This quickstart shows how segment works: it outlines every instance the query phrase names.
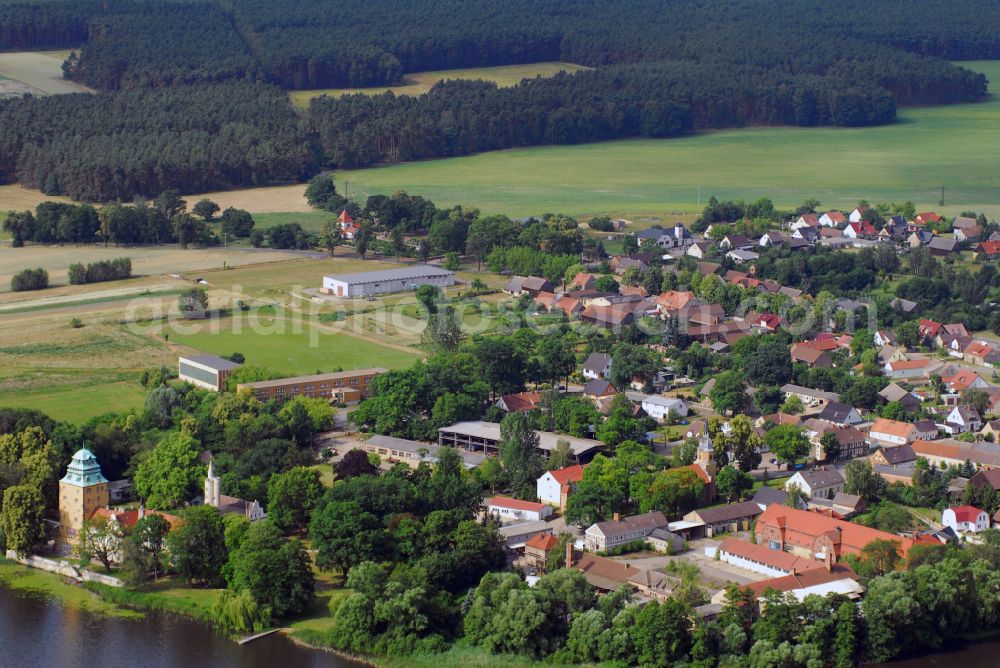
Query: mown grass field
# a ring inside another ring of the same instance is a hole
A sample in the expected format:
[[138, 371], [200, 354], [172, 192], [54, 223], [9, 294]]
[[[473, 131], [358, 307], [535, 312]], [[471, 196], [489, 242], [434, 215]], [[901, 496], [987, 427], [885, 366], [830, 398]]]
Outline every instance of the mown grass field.
[[[673, 212], [698, 210], [709, 197], [753, 199], [766, 195], [782, 206], [793, 206], [808, 197], [817, 197], [825, 207], [851, 208], [862, 198], [875, 202], [914, 201], [919, 208], [954, 214], [964, 209], [982, 210], [1000, 218], [1000, 61], [976, 61], [963, 64], [989, 76], [993, 97], [977, 104], [901, 109], [895, 125], [866, 128], [742, 128], [662, 140], [630, 140], [571, 146], [537, 147], [336, 173], [338, 185], [349, 180], [352, 194], [360, 202], [366, 195], [404, 190], [430, 198], [438, 205], [468, 204], [487, 212], [521, 216], [557, 211], [574, 215], [605, 214], [632, 216], [651, 214], [669, 217]], [[942, 185], [945, 189], [945, 207], [938, 206]]]
[[123, 412], [142, 406], [147, 392], [138, 382], [121, 381], [113, 383], [89, 384], [61, 387], [40, 391], [0, 392], [0, 405], [7, 407], [27, 408], [40, 410], [55, 419], [80, 424], [97, 414], [115, 412]]
[[223, 323], [221, 331], [211, 331], [211, 324], [207, 324], [199, 331], [184, 334], [176, 332], [170, 333], [170, 342], [200, 351], [220, 355], [228, 355], [238, 351], [245, 356], [247, 364], [265, 367], [288, 375], [328, 372], [340, 367], [351, 369], [378, 366], [391, 369], [408, 367], [418, 359], [419, 354], [385, 346], [361, 336], [353, 336], [346, 333], [332, 331], [307, 323], [301, 323], [299, 328], [292, 320], [262, 318], [258, 321], [262, 324], [256, 330], [248, 323], [240, 324], [239, 318]]
[[587, 69], [586, 67], [570, 63], [558, 62], [542, 62], [517, 65], [421, 72], [404, 75], [404, 85], [388, 87], [321, 89], [294, 91], [289, 93], [292, 103], [301, 108], [307, 108], [311, 99], [323, 95], [337, 97], [347, 94], [358, 93], [375, 95], [390, 91], [397, 95], [420, 95], [427, 92], [438, 82], [443, 80], [466, 79], [491, 81], [501, 86], [512, 86], [527, 78], [552, 76], [560, 72], [574, 72]]

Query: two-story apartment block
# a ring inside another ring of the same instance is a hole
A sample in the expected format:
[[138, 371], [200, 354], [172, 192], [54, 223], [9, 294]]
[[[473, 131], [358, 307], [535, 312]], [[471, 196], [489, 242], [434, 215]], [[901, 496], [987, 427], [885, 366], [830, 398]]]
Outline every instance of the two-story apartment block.
[[633, 541], [646, 539], [655, 529], [668, 527], [668, 522], [664, 514], [658, 510], [638, 515], [632, 516], [621, 519], [616, 513], [612, 521], [599, 522], [592, 525], [585, 531], [585, 543], [587, 551], [596, 552], [602, 552]]
[[256, 399], [263, 401], [274, 399], [282, 401], [301, 396], [325, 399], [351, 405], [368, 396], [371, 382], [377, 376], [386, 372], [384, 368], [368, 368], [356, 370], [303, 376], [274, 380], [237, 384], [237, 391], [250, 391]]

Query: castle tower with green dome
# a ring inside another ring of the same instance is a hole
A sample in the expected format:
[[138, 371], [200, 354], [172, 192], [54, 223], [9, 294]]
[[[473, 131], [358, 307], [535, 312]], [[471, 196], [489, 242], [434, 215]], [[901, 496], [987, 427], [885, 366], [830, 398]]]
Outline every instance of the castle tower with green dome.
[[102, 474], [100, 466], [94, 454], [85, 448], [75, 453], [64, 477], [59, 481], [59, 492], [60, 540], [74, 545], [85, 521], [89, 519], [96, 509], [107, 506], [109, 502], [108, 482]]

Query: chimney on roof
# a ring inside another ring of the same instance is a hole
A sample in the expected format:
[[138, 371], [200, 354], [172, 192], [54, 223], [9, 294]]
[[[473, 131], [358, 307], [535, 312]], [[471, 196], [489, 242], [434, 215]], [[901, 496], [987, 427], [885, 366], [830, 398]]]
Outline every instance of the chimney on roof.
[[832, 557], [832, 549], [825, 550], [825, 556], [824, 560], [825, 566], [828, 572], [832, 572], [832, 564], [833, 566]]
[[572, 537], [566, 542], [566, 568], [572, 568], [574, 561], [574, 543]]
[[613, 514], [613, 521], [618, 522], [620, 521], [620, 513], [617, 513], [617, 512]]
[[139, 520], [143, 519], [145, 516], [145, 511], [144, 504], [140, 503], [140, 505], [138, 509], [137, 516]]
[[683, 238], [684, 230], [684, 225], [680, 223], [676, 223], [674, 229], [674, 233], [675, 237], [679, 240]]

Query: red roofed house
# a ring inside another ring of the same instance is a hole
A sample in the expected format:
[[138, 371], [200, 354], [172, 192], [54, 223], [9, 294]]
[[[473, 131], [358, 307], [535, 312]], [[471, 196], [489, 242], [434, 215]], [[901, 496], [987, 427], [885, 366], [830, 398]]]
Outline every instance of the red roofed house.
[[[797, 343], [792, 345], [790, 353], [793, 362], [802, 362], [813, 368], [833, 368], [833, 360], [829, 353], [815, 347], [811, 343]], [[833, 340], [834, 345], [836, 348], [836, 342]]]
[[[749, 590], [756, 599], [770, 589], [784, 594], [792, 593], [800, 602], [810, 595], [826, 596], [831, 593], [841, 594], [857, 601], [866, 590], [858, 581], [858, 576], [848, 564], [830, 564], [829, 567], [819, 566], [780, 577], [751, 583], [744, 586], [744, 590]], [[725, 589], [720, 597], [724, 603]]]
[[922, 339], [929, 340], [933, 340], [937, 335], [942, 327], [941, 323], [931, 320], [923, 319], [918, 322], [919, 329], [918, 330]]
[[871, 210], [871, 207], [867, 205], [860, 205], [853, 210], [849, 215], [850, 222], [860, 222], [864, 220], [864, 216]]
[[594, 274], [579, 272], [573, 279], [568, 286], [570, 290], [586, 290], [593, 289], [596, 283], [596, 277]]
[[847, 217], [843, 212], [836, 210], [832, 210], [823, 214], [819, 219], [819, 223], [825, 227], [838, 227], [846, 222], [847, 222]]
[[584, 306], [579, 299], [567, 295], [563, 295], [556, 300], [556, 308], [568, 315], [576, 315], [583, 311]]
[[667, 313], [680, 310], [693, 300], [695, 300], [695, 296], [693, 292], [689, 291], [671, 291], [662, 293], [655, 299], [659, 309], [662, 313]]
[[808, 227], [817, 227], [821, 225], [820, 220], [816, 214], [812, 213], [807, 213], [800, 216], [796, 221], [792, 223], [791, 228], [792, 230]]
[[819, 351], [829, 352], [837, 349], [839, 346], [837, 339], [827, 332], [824, 332], [816, 336], [815, 340], [802, 342], [794, 345], [811, 347]]
[[520, 500], [502, 496], [496, 496], [486, 501], [486, 512], [496, 516], [502, 521], [541, 521], [551, 517], [554, 511], [552, 507], [545, 504]]
[[959, 394], [965, 390], [971, 388], [988, 390], [992, 387], [978, 375], [979, 374], [969, 369], [962, 369], [955, 374], [950, 376], [946, 376], [941, 379], [950, 392]]
[[1000, 256], [1000, 241], [984, 241], [979, 244], [980, 250], [988, 259], [994, 259]]
[[914, 222], [924, 225], [931, 223], [936, 223], [942, 220], [941, 216], [933, 212], [921, 212], [915, 217]]
[[777, 504], [771, 504], [758, 519], [755, 529], [756, 542], [773, 550], [782, 550], [800, 557], [822, 561], [830, 554], [834, 563], [847, 554], [860, 555], [864, 547], [876, 540], [889, 540], [899, 543], [900, 554], [905, 558], [914, 540], [846, 521], [832, 518], [813, 512], [800, 510]]
[[565, 509], [569, 497], [583, 477], [584, 467], [580, 465], [574, 465], [564, 468], [545, 472], [536, 482], [537, 496], [540, 502], [556, 506], [561, 510]]
[[963, 359], [973, 364], [983, 366], [996, 362], [998, 358], [997, 354], [993, 346], [987, 342], [983, 341], [972, 341], [963, 352]]
[[558, 539], [552, 533], [544, 532], [534, 536], [527, 541], [524, 546], [525, 558], [530, 566], [540, 569], [545, 569], [549, 558], [553, 551], [558, 545]]
[[517, 412], [525, 412], [530, 411], [538, 407], [541, 402], [542, 396], [542, 392], [532, 392], [529, 391], [501, 396], [496, 405], [506, 412], [510, 413]]
[[354, 224], [354, 219], [346, 210], [342, 210], [338, 217], [338, 220], [342, 229]]
[[874, 227], [867, 221], [849, 223], [844, 230], [844, 236], [851, 238], [859, 238], [875, 236], [877, 233]]
[[182, 519], [176, 516], [153, 510], [148, 511], [141, 505], [138, 509], [130, 510], [117, 510], [109, 508], [96, 508], [91, 517], [102, 517], [118, 523], [124, 528], [129, 529], [134, 528], [138, 521], [149, 515], [157, 515], [163, 517], [167, 522], [171, 529], [178, 527], [183, 523]]
[[990, 519], [988, 514], [984, 511], [969, 505], [960, 506], [943, 509], [941, 523], [946, 527], [950, 527], [957, 533], [978, 533], [984, 531], [990, 527]]
[[752, 328], [756, 328], [768, 332], [775, 332], [784, 322], [780, 315], [768, 313], [764, 313], [747, 320]]

